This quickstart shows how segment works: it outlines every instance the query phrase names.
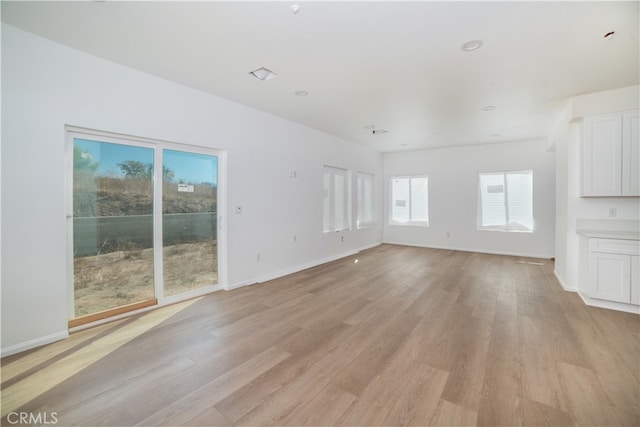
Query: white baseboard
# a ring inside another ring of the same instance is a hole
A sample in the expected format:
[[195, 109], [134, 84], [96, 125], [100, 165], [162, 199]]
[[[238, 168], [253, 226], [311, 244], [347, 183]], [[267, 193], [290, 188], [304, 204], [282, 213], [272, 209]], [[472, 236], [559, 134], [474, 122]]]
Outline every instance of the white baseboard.
[[577, 288], [573, 288], [566, 285], [566, 284], [561, 278], [558, 274], [555, 268], [553, 272], [555, 277], [563, 289], [564, 290], [570, 292], [576, 292], [578, 291]]
[[69, 337], [69, 332], [66, 330], [58, 332], [49, 335], [30, 340], [17, 344], [9, 346], [0, 350], [0, 357], [3, 357], [18, 353], [51, 343], [57, 341], [65, 339]]
[[326, 258], [314, 261], [293, 267], [281, 270], [261, 276], [253, 280], [228, 285], [225, 289], [227, 290], [231, 290], [246, 286], [262, 283], [273, 280], [295, 273], [311, 268], [330, 262], [354, 255], [362, 251], [376, 247], [382, 244], [379, 242], [361, 247], [360, 248], [348, 251]]
[[576, 292], [585, 305], [589, 306], [637, 314], [640, 314], [640, 306], [635, 305], [603, 300], [592, 298], [575, 288], [568, 287], [560, 277], [554, 268], [554, 275], [563, 289], [568, 292]]
[[619, 311], [636, 314], [640, 315], [640, 306], [635, 305], [603, 300], [592, 298], [582, 294], [581, 292], [577, 292], [578, 294], [585, 304], [589, 306], [607, 309]]
[[449, 247], [445, 246], [431, 245], [412, 243], [388, 241], [383, 241], [383, 243], [388, 244], [403, 246], [407, 246], [446, 250], [477, 253], [481, 253], [494, 255], [498, 255], [522, 257], [528, 258], [549, 259], [553, 258], [553, 255], [538, 254], [509, 252], [474, 249], [459, 247]]

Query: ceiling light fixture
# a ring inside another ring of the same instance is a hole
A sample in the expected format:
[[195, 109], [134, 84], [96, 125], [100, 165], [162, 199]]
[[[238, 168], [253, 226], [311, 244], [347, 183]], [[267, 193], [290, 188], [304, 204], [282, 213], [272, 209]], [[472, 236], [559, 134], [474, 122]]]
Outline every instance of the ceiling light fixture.
[[304, 90], [297, 90], [299, 91], [295, 91], [295, 95], [303, 97], [308, 95], [309, 93], [308, 91]]
[[274, 78], [278, 76], [277, 75], [276, 73], [264, 67], [261, 67], [257, 69], [250, 72], [249, 74], [260, 80], [269, 80]]
[[615, 31], [611, 31], [607, 33], [606, 33], [603, 38], [607, 40], [612, 39], [615, 33]]
[[496, 109], [496, 106], [494, 105], [490, 105], [482, 107], [483, 110], [486, 111], [491, 111]]
[[463, 43], [460, 48], [462, 51], [469, 52], [479, 49], [483, 45], [483, 41], [481, 40], [473, 40]]

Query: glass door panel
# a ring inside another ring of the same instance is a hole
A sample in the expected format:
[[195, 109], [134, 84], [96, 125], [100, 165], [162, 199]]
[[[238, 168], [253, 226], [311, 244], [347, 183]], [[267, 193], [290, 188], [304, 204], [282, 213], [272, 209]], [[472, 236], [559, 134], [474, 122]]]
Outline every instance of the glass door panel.
[[164, 295], [169, 296], [207, 286], [217, 284], [218, 279], [217, 244], [217, 204], [218, 160], [217, 156], [165, 149], [163, 153], [163, 199], [162, 203], [163, 231], [163, 281]]
[[153, 183], [154, 149], [78, 138], [73, 138], [73, 264], [74, 314], [76, 318], [144, 302], [155, 303], [153, 264]]

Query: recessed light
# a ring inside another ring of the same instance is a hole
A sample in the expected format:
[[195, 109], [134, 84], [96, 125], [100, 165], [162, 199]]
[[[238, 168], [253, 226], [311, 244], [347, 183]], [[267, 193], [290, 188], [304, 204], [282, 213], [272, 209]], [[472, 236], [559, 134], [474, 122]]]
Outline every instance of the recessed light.
[[493, 105], [490, 105], [486, 106], [482, 107], [482, 109], [485, 111], [489, 111], [497, 109], [495, 108], [497, 107]]
[[478, 49], [483, 46], [483, 41], [481, 40], [471, 40], [461, 45], [460, 49], [463, 51], [468, 52], [473, 51]]
[[295, 91], [295, 95], [303, 97], [308, 95], [309, 93], [308, 91], [304, 90], [297, 90], [299, 91]]
[[603, 38], [608, 40], [609, 39], [613, 38], [613, 37], [615, 33], [615, 31], [611, 31], [607, 33], [603, 36]]
[[254, 76], [255, 77], [260, 80], [269, 80], [274, 78], [278, 76], [277, 75], [276, 73], [264, 67], [261, 67], [257, 69], [250, 72], [249, 74]]
[[372, 132], [374, 135], [383, 134], [387, 133], [388, 131], [385, 129], [376, 129], [372, 130]]

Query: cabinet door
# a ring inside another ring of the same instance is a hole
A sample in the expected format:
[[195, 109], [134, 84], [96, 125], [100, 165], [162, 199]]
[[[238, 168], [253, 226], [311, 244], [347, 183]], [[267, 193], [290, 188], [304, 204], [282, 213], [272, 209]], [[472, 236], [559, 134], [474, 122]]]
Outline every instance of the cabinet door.
[[640, 256], [631, 256], [631, 303], [633, 304], [640, 305]]
[[640, 112], [636, 111], [623, 114], [622, 135], [622, 196], [640, 196], [640, 131], [639, 127], [640, 119]]
[[587, 117], [584, 119], [583, 158], [583, 167], [582, 196], [621, 196], [622, 164], [622, 117], [619, 113]]
[[630, 303], [631, 299], [631, 291], [630, 287], [631, 279], [631, 256], [625, 255], [592, 252], [590, 262], [591, 297], [601, 299], [626, 303]]

